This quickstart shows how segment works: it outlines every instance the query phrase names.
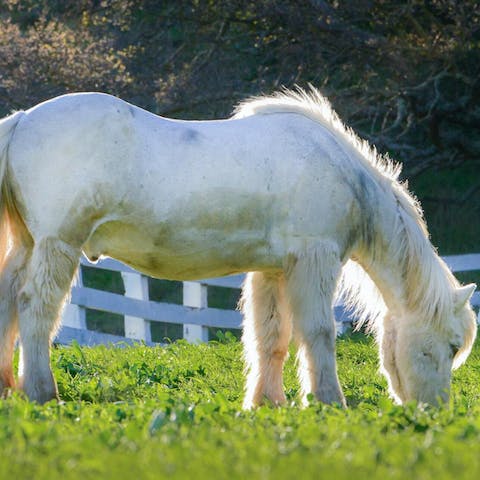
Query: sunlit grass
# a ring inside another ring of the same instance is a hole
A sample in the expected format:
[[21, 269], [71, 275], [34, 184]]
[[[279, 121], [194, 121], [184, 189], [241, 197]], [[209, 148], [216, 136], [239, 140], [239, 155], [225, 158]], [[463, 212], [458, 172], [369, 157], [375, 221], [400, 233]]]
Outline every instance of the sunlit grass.
[[33, 479], [229, 478], [321, 478], [325, 476], [340, 478], [454, 478], [475, 478], [480, 472], [478, 449], [480, 442], [480, 348], [476, 348], [465, 366], [454, 374], [452, 405], [450, 409], [423, 408], [413, 404], [402, 407], [394, 405], [387, 396], [385, 380], [378, 374], [376, 347], [371, 339], [358, 335], [338, 340], [339, 375], [350, 407], [346, 410], [314, 403], [306, 409], [299, 408], [293, 351], [286, 365], [285, 384], [289, 405], [283, 408], [263, 407], [251, 412], [241, 412], [243, 383], [241, 345], [235, 341], [194, 346], [181, 342], [162, 348], [137, 347], [107, 348], [60, 347], [53, 352], [53, 363], [63, 404], [32, 405], [17, 393], [0, 403], [0, 478]]

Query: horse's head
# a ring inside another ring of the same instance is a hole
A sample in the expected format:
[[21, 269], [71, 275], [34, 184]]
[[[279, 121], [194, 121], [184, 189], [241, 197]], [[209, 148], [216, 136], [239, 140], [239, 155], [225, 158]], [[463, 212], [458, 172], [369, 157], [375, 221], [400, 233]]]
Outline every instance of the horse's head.
[[382, 369], [388, 380], [390, 391], [394, 398], [401, 403], [414, 400], [435, 405], [448, 402], [452, 368], [456, 368], [462, 364], [470, 353], [476, 334], [476, 324], [475, 315], [468, 301], [476, 288], [473, 284], [458, 289], [454, 292], [452, 306], [445, 318], [440, 318], [430, 322], [421, 322], [417, 315], [408, 315], [403, 318], [392, 318], [389, 314], [385, 317], [380, 335], [380, 348]]

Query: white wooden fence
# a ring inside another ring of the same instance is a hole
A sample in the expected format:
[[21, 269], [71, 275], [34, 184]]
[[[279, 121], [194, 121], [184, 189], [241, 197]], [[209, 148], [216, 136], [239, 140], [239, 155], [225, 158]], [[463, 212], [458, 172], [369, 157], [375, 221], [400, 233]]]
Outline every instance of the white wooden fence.
[[[207, 295], [209, 286], [240, 289], [244, 276], [240, 275], [209, 279], [192, 282], [183, 282], [183, 305], [157, 302], [149, 300], [148, 277], [113, 259], [105, 259], [93, 265], [82, 257], [77, 283], [72, 287], [71, 302], [66, 307], [64, 312], [62, 326], [56, 339], [57, 343], [69, 343], [74, 339], [84, 345], [141, 341], [152, 345], [150, 322], [164, 322], [183, 325], [183, 337], [191, 342], [208, 340], [208, 327], [228, 329], [241, 329], [241, 314], [237, 311], [212, 308], [208, 306]], [[124, 283], [125, 295], [120, 295], [83, 286], [81, 266], [85, 266], [120, 272]], [[86, 309], [91, 309], [115, 313], [124, 316], [125, 337], [88, 330], [86, 322]], [[480, 254], [468, 254], [443, 257], [446, 262], [454, 272], [462, 272], [480, 270]], [[335, 309], [337, 332], [342, 332], [351, 320], [340, 304]], [[472, 304], [476, 307], [480, 306], [480, 292], [476, 291], [472, 299]]]

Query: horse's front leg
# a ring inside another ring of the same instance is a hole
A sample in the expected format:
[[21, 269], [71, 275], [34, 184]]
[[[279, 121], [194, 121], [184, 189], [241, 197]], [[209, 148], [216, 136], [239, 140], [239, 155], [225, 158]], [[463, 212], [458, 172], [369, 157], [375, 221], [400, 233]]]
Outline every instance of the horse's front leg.
[[50, 364], [50, 347], [52, 338], [59, 323], [61, 310], [76, 270], [80, 252], [58, 239], [49, 237], [41, 240], [35, 244], [27, 269], [24, 284], [18, 295], [18, 316], [21, 344], [21, 354], [19, 370], [19, 385], [31, 400], [42, 403], [58, 397], [57, 387], [52, 372]]
[[318, 400], [329, 404], [338, 403], [345, 407], [345, 400], [337, 377], [335, 346], [336, 333], [332, 306], [334, 294], [341, 268], [339, 257], [335, 246], [327, 243], [321, 243], [299, 254], [291, 255], [287, 261], [286, 270], [287, 283], [286, 292], [293, 319], [294, 336], [298, 346], [298, 366], [304, 404], [308, 403], [307, 395], [312, 392]]

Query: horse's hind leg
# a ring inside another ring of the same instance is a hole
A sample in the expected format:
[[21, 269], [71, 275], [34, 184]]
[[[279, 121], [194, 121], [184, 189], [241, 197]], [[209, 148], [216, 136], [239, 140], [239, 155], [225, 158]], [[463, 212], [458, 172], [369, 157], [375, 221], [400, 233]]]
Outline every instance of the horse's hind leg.
[[35, 243], [27, 269], [24, 284], [18, 296], [18, 313], [20, 336], [22, 347], [21, 367], [19, 371], [19, 384], [30, 399], [42, 403], [58, 396], [56, 384], [50, 366], [50, 347], [52, 338], [58, 325], [62, 306], [70, 288], [77, 267], [80, 254], [79, 250], [56, 238], [46, 237]]
[[265, 274], [261, 272], [248, 273], [243, 289], [241, 305], [244, 316], [243, 340], [247, 374], [246, 393], [243, 406], [247, 409], [260, 404], [265, 397], [275, 404], [283, 404], [286, 400], [283, 388], [283, 365], [288, 351], [288, 347], [291, 335], [291, 324], [284, 301], [284, 280], [283, 276]]
[[325, 244], [320, 244], [298, 255], [293, 255], [288, 259], [286, 267], [286, 295], [292, 313], [294, 337], [299, 346], [298, 357], [299, 378], [301, 383], [304, 404], [307, 404], [307, 394], [312, 393], [318, 399], [325, 403], [338, 403], [345, 406], [345, 402], [338, 379], [336, 368], [335, 345], [336, 333], [332, 305], [337, 282], [341, 267], [339, 257], [333, 245]]
[[7, 389], [14, 388], [15, 384], [13, 369], [13, 356], [15, 341], [18, 334], [18, 324], [16, 302], [16, 296], [22, 281], [23, 274], [27, 253], [23, 247], [15, 245], [10, 252], [5, 260], [0, 276], [0, 380], [0, 395]]

